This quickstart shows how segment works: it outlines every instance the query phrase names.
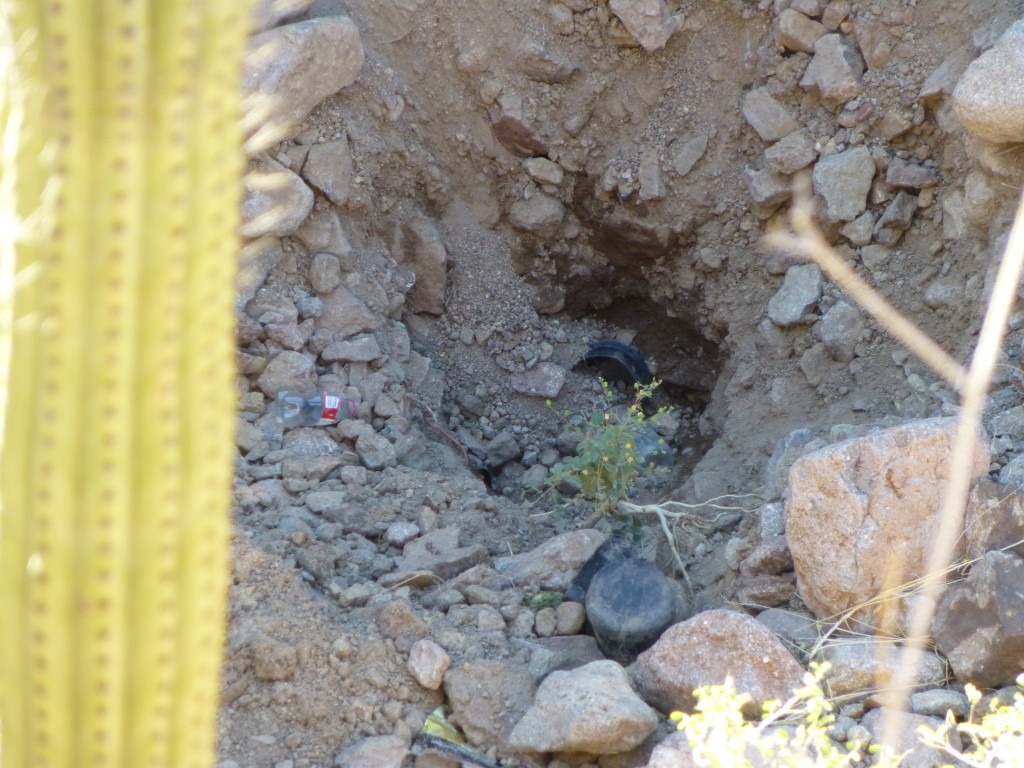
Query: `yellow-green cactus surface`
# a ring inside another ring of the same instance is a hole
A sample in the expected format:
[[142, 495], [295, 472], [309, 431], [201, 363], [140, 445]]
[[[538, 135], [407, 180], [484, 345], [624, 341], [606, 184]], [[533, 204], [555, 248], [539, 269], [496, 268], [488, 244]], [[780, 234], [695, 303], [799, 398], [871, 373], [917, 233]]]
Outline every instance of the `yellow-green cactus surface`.
[[233, 302], [242, 157], [238, 84], [250, 5], [236, 0], [0, 0], [0, 400], [0, 763], [4, 768], [84, 766], [211, 766], [228, 572], [228, 507], [233, 426]]

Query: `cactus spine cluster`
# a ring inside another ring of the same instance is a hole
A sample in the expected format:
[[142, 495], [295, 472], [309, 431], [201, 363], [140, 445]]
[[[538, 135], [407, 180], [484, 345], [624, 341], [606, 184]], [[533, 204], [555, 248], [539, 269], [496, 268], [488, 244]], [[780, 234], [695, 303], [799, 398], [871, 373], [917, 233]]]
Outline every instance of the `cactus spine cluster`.
[[240, 180], [243, 169], [239, 84], [250, 4], [233, 0], [0, 0], [0, 326], [0, 762], [4, 768], [86, 766], [212, 766], [228, 571], [228, 511], [234, 407], [233, 310]]

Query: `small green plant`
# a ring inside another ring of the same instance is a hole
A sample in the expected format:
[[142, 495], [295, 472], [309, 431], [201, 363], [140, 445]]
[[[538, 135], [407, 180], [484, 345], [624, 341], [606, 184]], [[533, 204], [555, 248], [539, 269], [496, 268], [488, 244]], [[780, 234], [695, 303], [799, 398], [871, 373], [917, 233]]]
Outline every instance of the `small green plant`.
[[[704, 686], [695, 691], [698, 701], [695, 713], [672, 712], [671, 718], [688, 738], [695, 764], [715, 768], [751, 768], [755, 766], [770, 766], [774, 768], [842, 768], [862, 764], [866, 752], [877, 752], [874, 748], [864, 749], [858, 744], [839, 745], [828, 736], [828, 729], [835, 720], [819, 683], [828, 667], [814, 664], [804, 678], [804, 685], [785, 701], [765, 702], [762, 719], [751, 722], [744, 717], [744, 707], [750, 703], [750, 694], [737, 692], [730, 677], [721, 685]], [[895, 768], [899, 762], [899, 758], [880, 752], [874, 758], [874, 765]]]
[[[607, 382], [601, 379], [602, 399], [598, 406], [588, 414], [568, 415], [569, 425], [581, 436], [576, 455], [556, 464], [547, 481], [548, 486], [555, 491], [566, 481], [579, 488], [576, 498], [594, 504], [595, 519], [610, 514], [615, 515], [620, 502], [625, 501], [634, 482], [639, 476], [652, 474], [657, 468], [654, 461], [642, 462], [643, 453], [638, 453], [638, 437], [643, 439], [645, 433], [655, 435], [651, 421], [643, 409], [644, 402], [650, 398], [660, 382], [656, 380], [647, 385], [636, 383], [633, 401], [624, 408], [614, 408], [615, 395]], [[657, 438], [658, 445], [664, 445], [664, 439]], [[662, 407], [658, 414], [668, 411]]]
[[[971, 705], [970, 716], [966, 722], [957, 723], [951, 713], [947, 715], [945, 723], [937, 728], [921, 727], [918, 732], [922, 742], [944, 751], [956, 759], [958, 763], [976, 768], [1020, 765], [1024, 759], [1024, 694], [1019, 691], [1014, 694], [1014, 701], [1012, 705], [999, 706], [997, 701], [992, 702], [990, 710], [978, 718], [977, 712], [982, 696], [975, 686], [967, 684], [964, 689]], [[950, 738], [953, 733], [959, 734], [968, 746], [964, 749], [956, 748]], [[1024, 675], [1019, 675], [1016, 680], [1018, 687], [1024, 688]]]

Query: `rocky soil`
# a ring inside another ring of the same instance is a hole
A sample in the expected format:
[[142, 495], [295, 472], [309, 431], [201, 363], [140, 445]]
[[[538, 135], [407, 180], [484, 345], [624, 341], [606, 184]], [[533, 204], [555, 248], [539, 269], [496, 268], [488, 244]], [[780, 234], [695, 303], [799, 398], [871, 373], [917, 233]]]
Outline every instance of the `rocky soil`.
[[[942, 489], [957, 397], [814, 267], [766, 246], [763, 235], [786, 220], [794, 177], [810, 174], [824, 234], [852, 267], [960, 361], [969, 357], [1024, 174], [1024, 26], [1021, 0], [597, 0], [314, 0], [260, 2], [245, 86], [275, 113], [270, 127], [254, 135], [238, 299], [239, 397], [231, 607], [220, 725], [221, 768], [441, 768], [458, 762], [417, 739], [430, 712], [441, 705], [480, 759], [505, 766], [633, 768], [687, 764], [666, 712], [692, 705], [692, 688], [731, 675], [759, 701], [785, 694], [812, 657], [832, 662], [829, 690], [841, 705], [835, 738], [869, 738], [878, 725], [877, 693], [897, 662], [905, 583], [920, 574]], [[918, 719], [965, 713], [964, 681], [999, 690], [1024, 668], [1020, 630], [1005, 619], [1020, 607], [1024, 522], [1024, 395], [1019, 367], [1024, 313], [1017, 312], [993, 387], [962, 551], [966, 563], [940, 609], [912, 705]], [[633, 534], [618, 520], [580, 529], [590, 510], [534, 491], [575, 447], [566, 419], [600, 405], [597, 372], [579, 361], [594, 342], [612, 339], [635, 346], [661, 381], [654, 400], [670, 412], [656, 424], [676, 459], [670, 470], [636, 484], [635, 501], [698, 504], [675, 530], [678, 562], [654, 519]], [[641, 619], [668, 611], [652, 648], [594, 641], [605, 620], [594, 605], [559, 599], [605, 540], [609, 548], [656, 564]], [[282, 429], [269, 407], [281, 389], [331, 390], [357, 401], [356, 417], [330, 427]], [[936, 755], [921, 750], [907, 764], [932, 765]], [[727, 515], [704, 503], [731, 494]], [[858, 635], [828, 632], [841, 616]]]

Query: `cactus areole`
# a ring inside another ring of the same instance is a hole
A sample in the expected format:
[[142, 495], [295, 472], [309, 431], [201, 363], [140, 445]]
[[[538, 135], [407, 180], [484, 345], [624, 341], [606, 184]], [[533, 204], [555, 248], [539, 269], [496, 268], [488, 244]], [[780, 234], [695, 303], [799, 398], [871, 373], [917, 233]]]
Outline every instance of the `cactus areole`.
[[0, 299], [0, 627], [0, 762], [6, 768], [34, 766], [210, 766], [214, 763], [217, 701], [228, 575], [229, 497], [234, 420], [233, 309], [240, 180], [243, 170], [239, 83], [249, 15], [248, 3], [220, 0], [197, 3], [179, 0], [1, 0], [0, 5]]

